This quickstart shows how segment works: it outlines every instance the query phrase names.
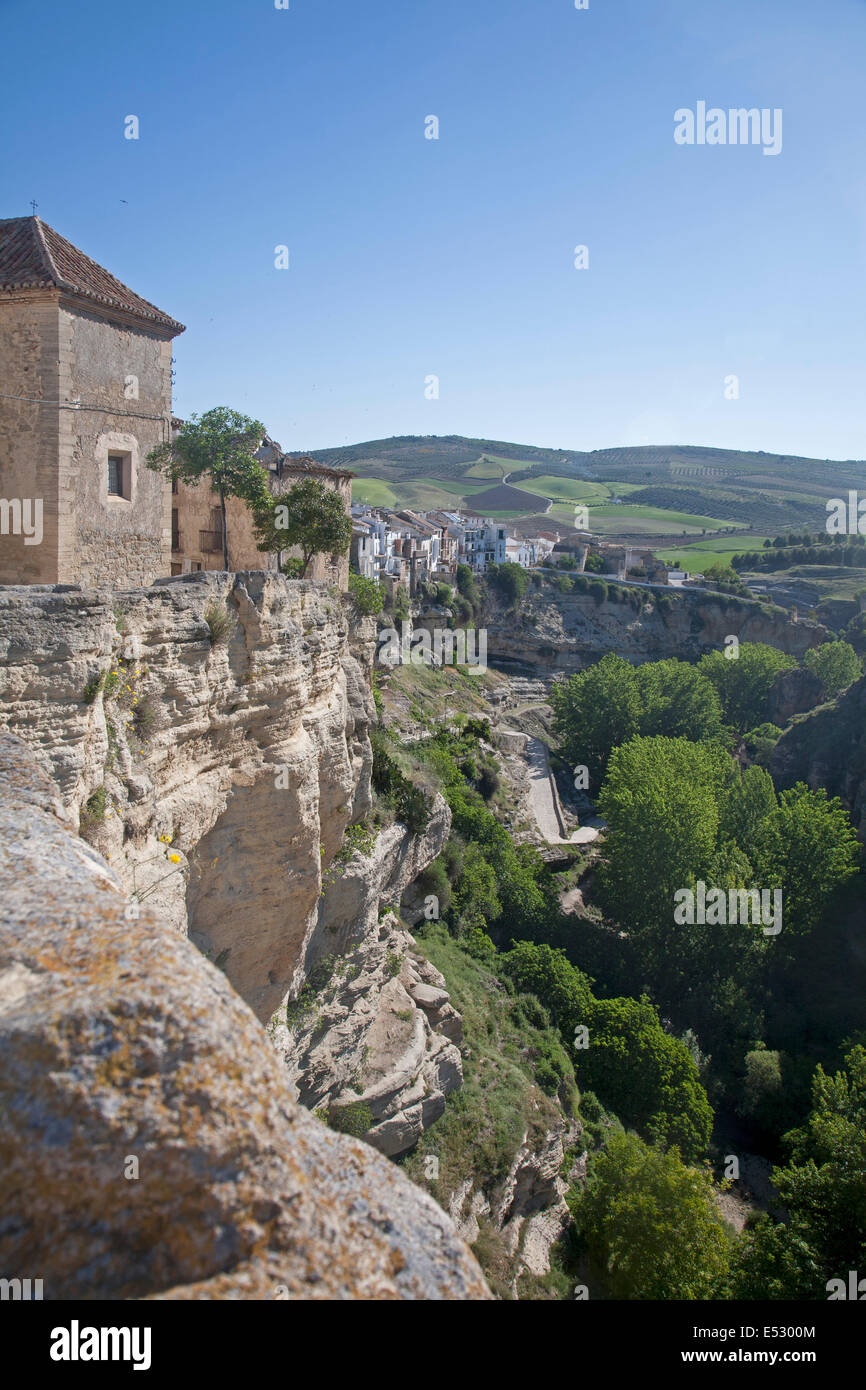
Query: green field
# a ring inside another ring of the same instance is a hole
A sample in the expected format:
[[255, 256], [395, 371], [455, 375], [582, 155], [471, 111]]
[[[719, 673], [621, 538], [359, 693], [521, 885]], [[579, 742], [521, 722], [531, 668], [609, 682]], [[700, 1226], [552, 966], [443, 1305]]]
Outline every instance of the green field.
[[513, 459], [487, 454], [466, 470], [465, 476], [469, 477], [486, 478], [491, 481], [501, 480], [506, 474], [544, 467], [541, 462], [525, 459]]
[[766, 572], [743, 575], [747, 583], [752, 579], [760, 582], [793, 583], [799, 581], [814, 586], [820, 599], [853, 599], [862, 591], [866, 590], [866, 568], [801, 565], [784, 571]]
[[525, 490], [546, 498], [586, 501], [588, 505], [592, 505], [594, 501], [608, 500], [612, 494], [610, 488], [603, 484], [549, 475], [542, 475], [528, 480], [521, 480], [515, 485]]
[[515, 465], [513, 461], [496, 459], [491, 456], [486, 456], [466, 469], [464, 476], [468, 478], [486, 479], [490, 481], [500, 481], [504, 475], [520, 465]]
[[704, 531], [713, 531], [725, 529], [732, 524], [708, 517], [647, 506], [623, 504], [606, 504], [602, 505], [590, 505], [590, 529], [603, 535], [646, 535], [673, 536], [680, 532], [690, 536], [699, 535]]
[[357, 502], [370, 506], [379, 506], [393, 508], [397, 506], [395, 492], [389, 484], [377, 479], [357, 477], [352, 480], [352, 501]]
[[748, 535], [743, 537], [725, 536], [695, 542], [678, 549], [671, 546], [653, 551], [656, 556], [667, 564], [672, 564], [675, 560], [680, 562], [680, 567], [690, 573], [700, 572], [703, 566], [715, 559], [729, 560], [733, 554], [762, 548], [765, 537]]
[[[489, 484], [484, 481], [447, 480], [424, 477], [412, 479], [412, 483], [405, 486], [421, 484], [431, 488], [444, 491], [455, 496], [469, 496], [485, 490]], [[401, 485], [397, 486], [398, 493]]]
[[416, 478], [387, 481], [378, 478], [356, 477], [352, 485], [352, 500], [372, 506], [380, 506], [393, 509], [408, 508], [423, 510], [436, 508], [455, 509], [463, 497], [469, 499], [474, 493], [485, 490], [490, 484], [483, 481], [444, 480], [421, 476]]
[[[352, 495], [372, 505], [419, 509], [472, 507], [475, 493], [499, 486], [507, 476], [524, 496], [495, 497], [497, 518], [508, 520], [546, 515], [553, 524], [573, 528], [575, 505], [590, 508], [590, 530], [608, 540], [644, 538], [647, 544], [659, 543], [665, 556], [684, 541], [711, 542], [722, 532], [719, 546], [705, 547], [707, 555], [729, 554], [786, 531], [816, 530], [825, 523], [824, 499], [863, 485], [863, 463], [691, 446], [637, 446], [584, 452], [455, 436], [397, 436], [316, 453], [323, 462], [359, 473]], [[731, 527], [760, 535], [734, 537]], [[694, 568], [703, 562], [698, 551], [688, 563]]]
[[[606, 535], [643, 533], [676, 537], [677, 530], [691, 534], [704, 528], [715, 531], [724, 520], [767, 535], [824, 528], [826, 498], [863, 488], [864, 461], [820, 459], [755, 451], [736, 451], [697, 445], [645, 445], [583, 451], [560, 447], [551, 449], [474, 436], [393, 436], [315, 452], [314, 457], [331, 466], [345, 468], [393, 486], [424, 478], [428, 487], [438, 479], [460, 486], [466, 479], [496, 485], [507, 475], [526, 473], [514, 483], [563, 502], [583, 499], [591, 504], [599, 494], [585, 484], [596, 484], [643, 509], [613, 525], [600, 514], [600, 529]], [[563, 479], [585, 487], [566, 491]], [[431, 500], [438, 501], [446, 490], [438, 487]], [[420, 504], [418, 496], [403, 499]]]

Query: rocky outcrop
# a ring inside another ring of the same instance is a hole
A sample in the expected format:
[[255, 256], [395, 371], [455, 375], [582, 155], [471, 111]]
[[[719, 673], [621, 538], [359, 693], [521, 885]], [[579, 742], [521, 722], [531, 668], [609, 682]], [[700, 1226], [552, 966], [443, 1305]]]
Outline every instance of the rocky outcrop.
[[824, 687], [819, 677], [807, 667], [799, 666], [789, 670], [781, 671], [772, 683], [767, 700], [767, 715], [769, 722], [783, 728], [794, 716], [811, 710], [824, 700]]
[[[367, 729], [374, 712], [365, 673], [373, 643], [372, 622], [350, 634], [344, 606], [328, 589], [259, 573], [197, 575], [117, 595], [58, 589], [0, 591], [4, 637], [0, 669], [5, 685], [0, 722], [25, 737], [60, 781], [67, 811], [106, 858], [132, 900], [130, 911], [152, 907], [215, 963], [270, 1030], [285, 1058], [296, 1093], [309, 1106], [342, 1109], [345, 1090], [365, 1076], [363, 1101], [371, 1100], [371, 1141], [388, 1154], [399, 1152], [441, 1114], [445, 1095], [461, 1081], [460, 1054], [407, 993], [412, 969], [401, 964], [402, 980], [392, 977], [395, 952], [405, 962], [411, 939], [392, 924], [390, 944], [379, 922], [383, 906], [395, 906], [419, 872], [439, 854], [449, 834], [450, 812], [441, 796], [435, 799], [425, 831], [413, 835], [400, 823], [366, 834], [364, 853], [341, 851], [344, 830], [370, 809], [371, 752]], [[331, 968], [328, 1006], [314, 1012], [315, 1038], [286, 1026], [287, 1006], [324, 962], [340, 961], [353, 980]]]
[[446, 1095], [462, 1084], [461, 1019], [451, 1005], [442, 977], [415, 949], [415, 941], [392, 911], [419, 873], [440, 853], [449, 835], [451, 816], [446, 801], [436, 796], [426, 830], [414, 836], [400, 823], [381, 830], [372, 846], [335, 865], [327, 875], [316, 926], [306, 957], [307, 988], [271, 1021], [270, 1030], [300, 1101], [336, 1123], [349, 1114], [358, 1132], [382, 1152], [394, 1157], [411, 1147], [444, 1110]]
[[778, 741], [773, 751], [768, 769], [779, 787], [789, 787], [800, 780], [812, 787], [825, 787], [829, 795], [840, 797], [847, 807], [862, 841], [866, 844], [866, 675], [854, 683], [833, 702], [822, 706], [797, 719]]
[[741, 642], [763, 642], [797, 656], [826, 639], [826, 630], [817, 623], [793, 620], [786, 614], [768, 609], [757, 602], [694, 590], [662, 591], [631, 587], [628, 591], [633, 601], [614, 602], [609, 598], [597, 604], [589, 593], [560, 594], [550, 586], [528, 592], [517, 612], [495, 603], [485, 615], [489, 663], [509, 672], [546, 676], [580, 669], [596, 661], [609, 650], [637, 663], [673, 657], [692, 661], [709, 651], [723, 649], [726, 636], [737, 635]]
[[442, 1211], [370, 1147], [328, 1130], [294, 1101], [284, 1068], [256, 1019], [225, 978], [159, 912], [144, 904], [133, 912], [114, 867], [74, 834], [42, 754], [40, 767], [19, 739], [0, 737], [0, 1033], [4, 1062], [0, 1079], [0, 1261], [5, 1277], [42, 1277], [45, 1298], [296, 1299], [484, 1299], [489, 1295], [477, 1264]]
[[367, 727], [374, 710], [362, 669], [372, 650], [372, 622], [362, 623], [352, 635], [340, 596], [323, 587], [260, 572], [229, 574], [210, 572], [160, 582], [144, 590], [99, 593], [74, 587], [0, 589], [0, 726], [17, 733], [46, 758], [69, 814], [106, 858], [133, 899], [151, 905], [225, 969], [228, 979], [264, 1021], [303, 980], [308, 949], [317, 930], [323, 870], [334, 858], [348, 823], [363, 816], [370, 804], [371, 755]]
[[315, 994], [305, 992], [287, 1011], [287, 1018], [272, 1024], [273, 1037], [301, 1103], [339, 1125], [354, 1117], [355, 1130], [382, 1152], [393, 1157], [415, 1146], [422, 1133], [444, 1113], [446, 1095], [462, 1084], [462, 1019], [453, 1007], [441, 976], [416, 950], [411, 936], [390, 912], [356, 951], [329, 962], [328, 976]]
[[492, 1204], [485, 1192], [475, 1189], [472, 1178], [465, 1180], [449, 1201], [449, 1213], [469, 1245], [478, 1239], [481, 1219], [487, 1219], [502, 1236], [504, 1248], [512, 1262], [514, 1291], [523, 1272], [542, 1277], [550, 1271], [550, 1250], [562, 1236], [571, 1219], [566, 1200], [569, 1185], [564, 1170], [566, 1149], [579, 1139], [580, 1125], [563, 1117], [553, 1129], [525, 1134]]

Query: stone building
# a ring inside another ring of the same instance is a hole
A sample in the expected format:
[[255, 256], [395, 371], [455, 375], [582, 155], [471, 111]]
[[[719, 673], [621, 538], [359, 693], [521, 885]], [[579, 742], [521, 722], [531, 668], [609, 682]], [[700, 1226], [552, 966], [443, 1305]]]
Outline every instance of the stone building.
[[51, 584], [61, 582], [131, 586], [147, 584], [170, 571], [171, 505], [169, 490], [162, 477], [146, 468], [147, 452], [170, 436], [172, 339], [185, 327], [142, 298], [36, 216], [0, 219], [0, 584]]
[[[224, 570], [221, 514], [218, 494], [204, 481], [194, 486], [179, 482], [172, 485], [171, 508], [171, 575], [201, 570]], [[267, 473], [271, 493], [282, 496], [304, 477], [314, 476], [340, 494], [348, 514], [351, 504], [351, 472], [332, 469], [309, 458], [284, 455], [278, 444], [266, 436], [255, 456]], [[258, 549], [251, 511], [241, 499], [229, 498], [226, 505], [226, 525], [230, 571], [277, 569], [277, 554], [265, 554]], [[327, 554], [313, 556], [306, 578], [335, 584], [344, 592], [348, 587], [349, 553], [334, 560]], [[284, 561], [296, 552], [288, 550], [281, 553]], [[174, 420], [175, 428], [182, 422]]]

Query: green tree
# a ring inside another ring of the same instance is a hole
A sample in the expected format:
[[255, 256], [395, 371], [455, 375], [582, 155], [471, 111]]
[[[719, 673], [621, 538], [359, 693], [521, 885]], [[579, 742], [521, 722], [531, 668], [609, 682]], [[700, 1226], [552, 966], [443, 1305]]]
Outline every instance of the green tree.
[[663, 735], [669, 737], [684, 737], [694, 741], [718, 738], [722, 732], [721, 704], [713, 684], [694, 666], [674, 658], [642, 665], [636, 669], [636, 683], [642, 706], [639, 722], [639, 733], [644, 736]]
[[384, 606], [385, 594], [381, 585], [373, 579], [353, 572], [349, 576], [349, 591], [361, 614], [367, 616], [375, 616], [382, 612]]
[[596, 786], [604, 776], [611, 751], [638, 733], [641, 704], [635, 668], [623, 658], [609, 652], [594, 666], [573, 675], [567, 680], [553, 683], [550, 697], [554, 712], [554, 733], [559, 742], [563, 756], [575, 765], [586, 765], [592, 782]]
[[590, 1088], [624, 1123], [640, 1129], [650, 1139], [667, 1147], [676, 1145], [687, 1159], [697, 1158], [707, 1150], [712, 1126], [712, 1111], [700, 1081], [694, 1059], [684, 1042], [664, 1032], [656, 1009], [647, 997], [641, 999], [623, 998], [593, 1001], [583, 1019], [589, 1032], [589, 1047], [576, 1053], [580, 1085]]
[[295, 547], [301, 550], [301, 577], [305, 577], [314, 556], [318, 554], [331, 554], [335, 558], [346, 553], [351, 541], [351, 519], [340, 494], [315, 477], [306, 477], [291, 487], [288, 492], [270, 498], [256, 513], [256, 529], [260, 538], [258, 549], [272, 553]]
[[737, 658], [732, 658], [719, 651], [706, 654], [699, 663], [698, 669], [708, 678], [715, 687], [721, 703], [723, 719], [741, 733], [768, 720], [768, 700], [773, 684], [780, 672], [797, 666], [794, 658], [767, 645], [754, 643], [742, 643], [739, 648]]
[[593, 1001], [588, 978], [570, 963], [562, 950], [526, 941], [515, 942], [510, 951], [499, 956], [499, 965], [520, 992], [534, 995], [546, 1008], [566, 1043], [571, 1043], [577, 1025], [585, 1022]]
[[459, 594], [466, 599], [473, 608], [480, 602], [480, 596], [475, 575], [470, 566], [460, 562], [457, 567], [456, 574], [456, 581]]
[[780, 1134], [791, 1122], [791, 1106], [786, 1092], [784, 1072], [785, 1055], [779, 1051], [760, 1048], [747, 1053], [744, 1060], [745, 1072], [737, 1109], [739, 1114], [772, 1134]]
[[627, 1300], [700, 1300], [713, 1298], [728, 1271], [731, 1243], [714, 1198], [712, 1180], [708, 1170], [686, 1166], [675, 1149], [665, 1152], [648, 1146], [634, 1134], [614, 1134], [592, 1162], [587, 1186], [576, 1207], [576, 1222], [585, 1240], [592, 1261], [612, 1298]]
[[819, 647], [807, 650], [802, 663], [822, 681], [827, 698], [833, 698], [862, 674], [860, 659], [852, 646], [844, 640], [826, 642]]
[[721, 803], [721, 836], [725, 841], [734, 843], [758, 872], [764, 867], [770, 868], [766, 862], [767, 835], [778, 813], [778, 800], [772, 779], [764, 768], [753, 766], [745, 769], [741, 775], [735, 775], [725, 789]]
[[782, 734], [783, 730], [775, 724], [767, 722], [743, 734], [743, 741], [746, 753], [753, 762], [761, 766], [765, 766], [769, 760], [775, 746]]
[[553, 685], [551, 696], [555, 716], [554, 727], [563, 755], [575, 764], [587, 765], [593, 784], [602, 779], [612, 750], [636, 735], [682, 737], [695, 741], [719, 739], [723, 736], [721, 705], [714, 686], [696, 667], [672, 658], [635, 667], [617, 655], [607, 654], [598, 664]]
[[805, 1125], [788, 1136], [791, 1150], [789, 1163], [773, 1170], [773, 1179], [790, 1219], [785, 1225], [775, 1226], [767, 1218], [745, 1233], [732, 1270], [733, 1297], [827, 1299], [829, 1279], [847, 1280], [850, 1269], [863, 1277], [866, 1266], [866, 1049], [858, 1044], [846, 1055], [844, 1068], [831, 1077], [819, 1065], [813, 1081], [811, 1110]]
[[161, 473], [172, 481], [180, 481], [195, 487], [205, 476], [219, 496], [224, 567], [229, 569], [226, 505], [227, 498], [236, 497], [244, 501], [256, 512], [266, 508], [270, 501], [267, 473], [252, 455], [261, 444], [265, 431], [263, 423], [225, 407], [215, 407], [199, 417], [194, 414], [182, 424], [174, 438], [156, 447], [147, 456], [147, 468]]
[[525, 594], [528, 583], [528, 577], [526, 571], [516, 563], [506, 562], [500, 565], [491, 565], [488, 569], [486, 577], [488, 582], [501, 593], [505, 599], [513, 603], [520, 599]]
[[802, 935], [817, 928], [836, 890], [858, 871], [859, 843], [845, 807], [838, 798], [829, 798], [824, 788], [811, 789], [802, 782], [782, 791], [776, 813], [765, 820], [757, 833], [754, 854], [755, 871], [766, 886], [780, 886], [783, 892], [784, 910], [783, 938], [787, 941], [791, 933]]
[[461, 872], [453, 890], [453, 904], [458, 934], [462, 935], [476, 927], [486, 930], [489, 923], [496, 921], [501, 914], [502, 906], [497, 890], [497, 879], [494, 869], [487, 861], [481, 848], [476, 844], [468, 843], [463, 848]]
[[718, 803], [724, 789], [733, 784], [734, 772], [731, 757], [718, 745], [693, 743], [684, 738], [636, 738], [613, 750], [599, 800], [599, 809], [608, 826], [605, 848], [607, 861], [598, 874], [599, 895], [605, 910], [632, 931], [663, 925], [668, 936], [673, 928], [674, 893], [701, 877], [709, 882], [719, 841], [720, 812]]

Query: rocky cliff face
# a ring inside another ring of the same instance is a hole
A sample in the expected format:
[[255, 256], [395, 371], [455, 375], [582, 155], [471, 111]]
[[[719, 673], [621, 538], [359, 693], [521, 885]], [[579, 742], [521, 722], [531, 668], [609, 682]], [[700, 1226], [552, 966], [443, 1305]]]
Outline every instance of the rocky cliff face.
[[65, 815], [58, 788], [20, 739], [0, 736], [0, 1091], [0, 1264], [6, 1278], [40, 1276], [46, 1299], [168, 1298], [173, 1299], [484, 1299], [489, 1295], [477, 1264], [439, 1207], [368, 1146], [330, 1131], [295, 1103], [284, 1068], [255, 1018], [224, 977], [159, 912], [146, 904], [133, 913], [115, 868], [77, 836]]
[[298, 1096], [307, 1107], [334, 1121], [352, 1111], [368, 1142], [392, 1157], [407, 1150], [444, 1111], [445, 1096], [462, 1084], [461, 1019], [451, 1005], [442, 977], [415, 950], [415, 942], [393, 911], [409, 885], [440, 852], [448, 837], [451, 816], [446, 802], [438, 796], [425, 832], [414, 837], [399, 823], [382, 830], [369, 852], [357, 852], [328, 876], [306, 961], [315, 963], [308, 985], [298, 1000], [273, 1018], [270, 1030]]
[[[130, 897], [130, 913], [150, 907], [216, 963], [263, 1023], [279, 1013], [272, 1028], [298, 1093], [312, 1104], [338, 1103], [341, 1091], [362, 1073], [379, 1092], [372, 1108], [378, 1146], [387, 1152], [439, 1114], [445, 1093], [460, 1081], [459, 1054], [410, 997], [398, 1013], [409, 1012], [414, 1047], [394, 1073], [398, 1045], [389, 1032], [398, 982], [381, 980], [380, 906], [399, 903], [403, 890], [442, 849], [451, 823], [448, 807], [439, 799], [425, 834], [413, 837], [399, 824], [382, 829], [371, 848], [329, 872], [348, 825], [371, 808], [369, 721], [375, 716], [367, 677], [374, 637], [372, 621], [350, 622], [340, 596], [319, 585], [256, 572], [199, 574], [120, 593], [64, 588], [0, 589], [0, 725], [25, 738], [57, 781], [65, 810], [107, 861]], [[311, 970], [346, 956], [367, 987], [342, 998], [333, 1034], [311, 1040], [286, 1028], [286, 1003], [297, 996]], [[325, 1094], [313, 1079], [326, 1057], [334, 1072]], [[385, 955], [406, 957], [409, 942], [395, 936]], [[420, 1047], [419, 1067], [407, 1066]]]
[[788, 787], [801, 780], [813, 787], [824, 786], [830, 796], [839, 796], [847, 806], [861, 839], [866, 843], [866, 675], [854, 683], [832, 703], [823, 705], [795, 721], [778, 742], [773, 752], [769, 769], [778, 786]]
[[346, 825], [370, 806], [369, 696], [358, 661], [366, 634], [352, 652], [341, 601], [320, 586], [288, 582], [278, 575], [197, 575], [123, 593], [5, 588], [0, 595], [0, 723], [44, 755], [59, 785], [64, 805], [90, 841], [106, 856], [132, 898], [155, 907], [224, 968], [230, 981], [264, 1021], [302, 977], [319, 910], [322, 872], [339, 848]]
[[584, 668], [611, 650], [635, 663], [674, 657], [692, 661], [709, 651], [723, 648], [726, 636], [737, 635], [741, 642], [764, 642], [797, 656], [827, 637], [825, 628], [807, 621], [794, 622], [786, 615], [769, 611], [756, 602], [686, 590], [667, 593], [631, 588], [635, 603], [606, 600], [598, 604], [588, 593], [559, 594], [551, 586], [529, 591], [516, 613], [498, 604], [491, 607], [484, 620], [488, 635], [488, 661], [504, 670], [531, 671], [547, 676]]
[[449, 1213], [462, 1236], [472, 1245], [479, 1238], [479, 1219], [487, 1219], [501, 1235], [504, 1249], [512, 1262], [512, 1292], [516, 1298], [519, 1280], [524, 1273], [543, 1276], [549, 1272], [551, 1250], [562, 1236], [571, 1219], [566, 1199], [570, 1180], [585, 1173], [586, 1154], [581, 1155], [566, 1179], [563, 1172], [566, 1148], [581, 1137], [581, 1125], [562, 1116], [556, 1126], [537, 1135], [524, 1134], [494, 1205], [482, 1190], [476, 1190], [473, 1179], [467, 1178], [452, 1196], [448, 1205]]
[[414, 950], [415, 941], [390, 913], [362, 948], [332, 963], [334, 969], [315, 997], [304, 999], [274, 1026], [274, 1040], [284, 1056], [287, 1071], [303, 1104], [339, 1124], [341, 1116], [355, 1117], [368, 1142], [390, 1157], [406, 1152], [445, 1111], [445, 1096], [462, 1085], [462, 1019], [452, 1006], [442, 976]]

